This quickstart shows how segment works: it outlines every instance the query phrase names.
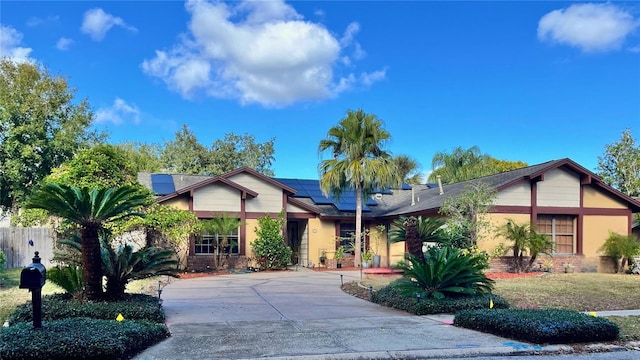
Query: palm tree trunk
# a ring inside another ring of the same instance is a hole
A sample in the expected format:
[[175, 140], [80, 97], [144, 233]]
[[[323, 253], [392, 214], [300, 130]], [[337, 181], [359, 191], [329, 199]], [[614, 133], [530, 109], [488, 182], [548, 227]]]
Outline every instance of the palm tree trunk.
[[356, 194], [356, 212], [355, 235], [355, 252], [354, 265], [357, 267], [361, 265], [361, 245], [362, 215], [362, 200], [363, 196], [362, 191], [360, 184], [355, 188]]
[[81, 247], [83, 267], [84, 297], [89, 300], [100, 300], [102, 297], [102, 262], [100, 248], [100, 244], [98, 236], [98, 226], [84, 226], [81, 232]]

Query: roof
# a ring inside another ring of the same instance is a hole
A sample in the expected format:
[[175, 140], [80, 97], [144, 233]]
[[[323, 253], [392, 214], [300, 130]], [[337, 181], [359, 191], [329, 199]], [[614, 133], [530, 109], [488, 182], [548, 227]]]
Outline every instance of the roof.
[[[566, 158], [551, 161], [497, 174], [457, 183], [443, 185], [443, 195], [437, 184], [409, 185], [404, 184], [400, 189], [382, 190], [367, 199], [363, 211], [363, 218], [382, 217], [430, 213], [436, 213], [447, 198], [462, 194], [471, 183], [480, 182], [499, 192], [523, 181], [542, 181], [547, 172], [560, 168], [569, 170], [579, 175], [581, 183], [597, 187], [628, 205], [632, 212], [640, 212], [640, 201], [624, 194], [607, 185], [595, 174], [571, 160]], [[223, 183], [240, 191], [243, 197], [255, 197], [259, 194], [234, 182], [230, 179], [240, 173], [248, 173], [283, 189], [295, 204], [324, 217], [333, 218], [352, 217], [355, 210], [355, 192], [351, 190], [344, 191], [339, 200], [324, 196], [320, 188], [319, 180], [283, 178], [272, 178], [245, 167], [219, 176], [173, 174], [160, 174], [138, 173], [138, 180], [149, 189], [153, 189], [160, 202], [215, 182]], [[169, 186], [172, 180], [174, 189]]]

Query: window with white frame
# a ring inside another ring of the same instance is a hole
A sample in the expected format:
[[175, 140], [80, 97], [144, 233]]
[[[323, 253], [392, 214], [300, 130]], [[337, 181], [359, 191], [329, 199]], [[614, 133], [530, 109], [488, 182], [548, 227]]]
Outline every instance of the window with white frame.
[[575, 251], [574, 243], [575, 245], [575, 216], [569, 215], [538, 215], [537, 224], [538, 233], [546, 235], [553, 241], [553, 252], [559, 254], [573, 254]]
[[225, 237], [220, 234], [204, 234], [197, 239], [195, 243], [195, 255], [209, 255], [222, 253], [227, 254], [239, 254], [239, 242], [238, 229], [236, 229], [231, 233], [226, 235], [226, 244], [225, 241]]

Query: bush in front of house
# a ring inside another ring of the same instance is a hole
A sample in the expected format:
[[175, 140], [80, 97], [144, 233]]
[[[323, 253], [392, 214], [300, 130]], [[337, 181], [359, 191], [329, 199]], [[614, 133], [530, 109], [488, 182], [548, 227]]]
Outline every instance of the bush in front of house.
[[282, 233], [282, 229], [285, 223], [284, 213], [280, 212], [277, 218], [271, 218], [268, 214], [261, 218], [257, 219], [259, 225], [255, 228], [256, 240], [251, 243], [252, 249], [261, 270], [280, 269], [285, 269], [291, 260], [292, 251], [290, 247], [285, 244]]
[[482, 309], [489, 308], [491, 303], [493, 303], [493, 308], [508, 308], [509, 304], [506, 300], [497, 295], [487, 294], [472, 296], [462, 296], [439, 299], [421, 296], [419, 299], [416, 295], [408, 295], [404, 294], [391, 283], [391, 284], [373, 293], [371, 297], [371, 301], [378, 304], [406, 311], [418, 315], [445, 313], [454, 313], [461, 310]]
[[0, 359], [9, 360], [44, 359], [57, 360], [94, 359], [127, 359], [154, 344], [168, 337], [169, 333], [165, 325], [146, 321], [134, 321], [126, 320], [122, 321], [81, 318], [72, 318], [60, 320], [43, 322], [43, 328], [35, 330], [30, 323], [22, 323], [8, 327], [0, 328]]
[[570, 310], [552, 309], [483, 309], [475, 310], [461, 311], [455, 314], [454, 325], [510, 338], [539, 344], [592, 342], [617, 340], [620, 330], [616, 324], [604, 318], [591, 316], [586, 314]]
[[[137, 294], [127, 294], [123, 300], [117, 301], [100, 301], [96, 302], [90, 301], [83, 301], [73, 298], [68, 294], [56, 294], [52, 295], [47, 295], [42, 297], [42, 311], [43, 321], [49, 321], [70, 318], [86, 317], [97, 319], [113, 320], [121, 313], [126, 320], [144, 320], [159, 323], [163, 323], [165, 318], [164, 313], [158, 303], [158, 298], [149, 295]], [[29, 301], [29, 303], [18, 306], [15, 311], [11, 314], [8, 320], [10, 324], [32, 321], [32, 305]]]

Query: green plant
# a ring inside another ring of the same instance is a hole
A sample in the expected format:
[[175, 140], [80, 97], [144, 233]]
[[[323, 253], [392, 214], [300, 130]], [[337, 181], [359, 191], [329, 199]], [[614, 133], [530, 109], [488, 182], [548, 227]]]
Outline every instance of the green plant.
[[623, 235], [613, 232], [609, 232], [609, 236], [599, 250], [607, 256], [613, 257], [616, 267], [616, 272], [621, 273], [625, 272], [625, 264], [628, 263], [631, 258], [636, 255], [640, 255], [640, 243], [633, 234]]
[[368, 262], [372, 260], [373, 252], [372, 254], [371, 250], [368, 250], [362, 253], [362, 261], [364, 262]]
[[[126, 320], [143, 320], [161, 323], [165, 320], [164, 313], [158, 305], [158, 298], [154, 296], [139, 294], [127, 294], [117, 301], [101, 301], [97, 302], [85, 301], [73, 298], [68, 294], [55, 294], [42, 296], [43, 316], [43, 321], [50, 321], [68, 318], [83, 317], [98, 319], [115, 320], [118, 314], [122, 314]], [[9, 323], [13, 325], [22, 322], [32, 322], [32, 305], [29, 303], [24, 303], [16, 307], [13, 313], [8, 318]]]
[[345, 250], [344, 246], [339, 246], [335, 253], [334, 254], [334, 258], [338, 264], [340, 264], [344, 258]]
[[285, 244], [283, 238], [282, 229], [285, 222], [283, 212], [280, 212], [277, 218], [273, 219], [267, 214], [263, 217], [258, 219], [258, 225], [255, 229], [257, 239], [251, 243], [252, 249], [261, 269], [285, 269], [291, 259], [292, 249]]
[[508, 249], [504, 242], [500, 242], [489, 254], [490, 259], [497, 259], [502, 257], [507, 253]]
[[4, 269], [4, 268], [6, 261], [6, 257], [3, 251], [0, 248], [0, 274]]
[[46, 276], [48, 281], [50, 281], [64, 290], [69, 294], [75, 297], [79, 297], [82, 292], [83, 282], [82, 277], [83, 272], [81, 267], [77, 265], [72, 265], [62, 266], [58, 265], [58, 266], [47, 269]]
[[591, 316], [586, 314], [570, 310], [548, 309], [483, 309], [481, 310], [467, 310], [456, 313], [454, 320], [454, 325], [530, 342], [537, 343], [564, 343], [610, 341], [618, 339], [619, 328], [612, 322], [604, 318]]
[[400, 264], [400, 268], [404, 271], [403, 277], [396, 282], [394, 286], [400, 290], [402, 294], [409, 295], [419, 293], [423, 298], [431, 297], [439, 299], [464, 295], [470, 296], [488, 293], [492, 290], [493, 282], [484, 275], [483, 271], [486, 265], [486, 260], [480, 256], [464, 255], [461, 250], [450, 247], [431, 247], [425, 254], [425, 261], [408, 254], [406, 258], [409, 263]]
[[[553, 243], [549, 237], [543, 234], [539, 234], [532, 228], [531, 224], [526, 223], [518, 224], [509, 218], [506, 224], [499, 228], [499, 234], [513, 242], [512, 246], [514, 257], [514, 268], [517, 273], [529, 271], [540, 253], [547, 254], [551, 254]], [[528, 261], [525, 260], [525, 252], [528, 252], [529, 257]]]
[[120, 322], [112, 320], [106, 320], [83, 318], [71, 318], [47, 322], [42, 329], [34, 330], [30, 323], [23, 323], [0, 329], [0, 359], [7, 360], [45, 359], [56, 360], [97, 359], [126, 359], [169, 336], [168, 330], [164, 324], [127, 320]]
[[488, 308], [492, 302], [494, 309], [510, 307], [507, 301], [499, 296], [491, 294], [486, 294], [475, 296], [462, 296], [458, 297], [441, 299], [417, 297], [415, 294], [409, 295], [403, 295], [392, 283], [371, 294], [371, 301], [378, 304], [402, 310], [418, 315], [446, 313], [451, 314], [461, 310], [481, 309]]
[[232, 247], [237, 246], [237, 243], [230, 243], [228, 239], [228, 235], [231, 234], [239, 228], [243, 224], [239, 219], [230, 217], [228, 217], [225, 212], [219, 217], [215, 217], [209, 220], [202, 220], [201, 233], [216, 234], [222, 238], [216, 237], [217, 242], [215, 245], [214, 268], [219, 269], [223, 267], [225, 257], [228, 257], [229, 249]]

